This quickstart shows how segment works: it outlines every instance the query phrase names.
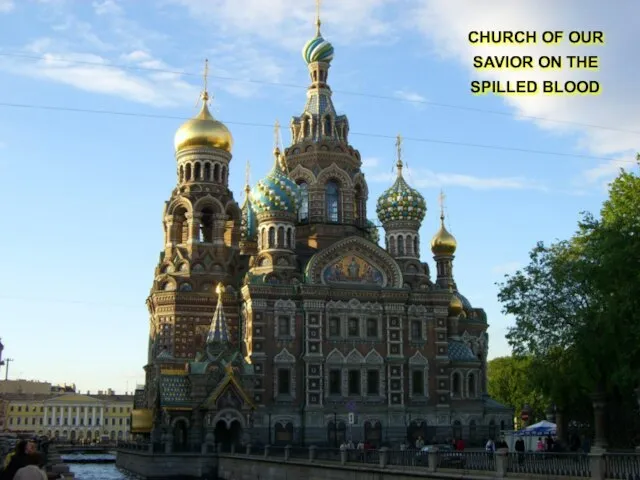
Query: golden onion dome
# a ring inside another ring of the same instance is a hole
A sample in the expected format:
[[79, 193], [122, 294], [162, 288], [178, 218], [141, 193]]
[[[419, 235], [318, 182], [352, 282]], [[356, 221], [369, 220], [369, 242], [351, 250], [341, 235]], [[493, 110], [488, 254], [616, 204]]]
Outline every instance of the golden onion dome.
[[449, 316], [454, 317], [458, 317], [464, 311], [462, 302], [458, 296], [454, 293], [453, 293], [449, 304], [448, 309]]
[[223, 150], [230, 153], [233, 145], [233, 139], [231, 134], [227, 127], [212, 116], [207, 106], [208, 96], [206, 90], [202, 96], [203, 103], [200, 112], [193, 118], [185, 122], [177, 131], [174, 138], [175, 151], [178, 152], [186, 148], [197, 147], [209, 147]]
[[434, 255], [453, 255], [457, 248], [457, 242], [453, 235], [448, 232], [444, 224], [444, 217], [442, 214], [441, 219], [441, 227], [431, 240], [431, 249]]

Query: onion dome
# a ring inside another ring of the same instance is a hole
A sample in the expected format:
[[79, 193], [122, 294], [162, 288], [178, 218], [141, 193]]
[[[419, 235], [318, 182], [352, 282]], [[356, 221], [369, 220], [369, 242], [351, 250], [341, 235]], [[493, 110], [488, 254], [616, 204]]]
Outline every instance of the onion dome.
[[299, 187], [286, 173], [286, 169], [284, 163], [284, 157], [277, 147], [274, 151], [275, 161], [273, 167], [266, 177], [259, 181], [253, 189], [251, 193], [251, 201], [254, 212], [258, 214], [265, 212], [288, 212], [296, 214], [302, 202], [302, 197]]
[[458, 296], [452, 291], [452, 296], [448, 308], [448, 312], [449, 316], [454, 317], [458, 317], [462, 312], [463, 314], [464, 308], [462, 302]]
[[454, 254], [457, 248], [457, 242], [453, 235], [448, 232], [444, 224], [444, 214], [441, 214], [441, 227], [431, 240], [431, 249], [435, 257], [436, 256], [444, 255], [446, 256], [450, 256]]
[[177, 131], [174, 138], [175, 151], [178, 152], [186, 148], [197, 147], [209, 147], [223, 150], [227, 152], [231, 152], [233, 144], [233, 139], [231, 134], [227, 127], [222, 123], [214, 119], [209, 110], [207, 104], [209, 96], [205, 89], [202, 95], [202, 107], [199, 113], [193, 118], [185, 122]]
[[421, 223], [426, 215], [426, 203], [422, 195], [416, 190], [410, 187], [404, 179], [402, 173], [403, 162], [398, 158], [397, 167], [397, 177], [395, 183], [378, 198], [376, 211], [380, 222], [384, 224], [391, 221], [398, 220], [412, 220]]
[[245, 200], [241, 209], [242, 213], [241, 232], [240, 230], [241, 239], [247, 241], [254, 241], [257, 237], [257, 221], [255, 211], [254, 211], [250, 196], [250, 189], [248, 184], [245, 188]]
[[334, 49], [331, 43], [323, 38], [318, 31], [318, 33], [316, 37], [308, 41], [304, 46], [302, 50], [302, 54], [303, 58], [307, 64], [318, 62], [323, 62], [330, 63], [334, 55]]

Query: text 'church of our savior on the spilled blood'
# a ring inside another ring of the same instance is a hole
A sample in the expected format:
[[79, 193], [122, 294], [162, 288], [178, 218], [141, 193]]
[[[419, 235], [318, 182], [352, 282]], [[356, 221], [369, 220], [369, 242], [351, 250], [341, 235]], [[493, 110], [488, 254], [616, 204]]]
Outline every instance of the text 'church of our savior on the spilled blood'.
[[303, 112], [290, 121], [292, 144], [283, 150], [274, 149], [272, 170], [251, 189], [247, 184], [245, 201], [240, 208], [228, 186], [233, 141], [230, 131], [209, 112], [205, 87], [200, 114], [181, 126], [174, 137], [178, 182], [164, 208], [164, 245], [147, 302], [150, 314], [150, 335], [145, 388], [136, 391], [131, 431], [176, 449], [200, 447], [203, 443], [337, 446], [347, 439], [395, 447], [420, 436], [427, 442], [459, 437], [478, 442], [511, 426], [513, 412], [487, 397], [486, 373], [488, 344], [486, 312], [472, 306], [458, 290], [452, 273], [456, 241], [442, 223], [430, 244], [436, 268], [434, 275], [421, 259], [422, 245], [419, 229], [428, 209], [422, 195], [405, 182], [398, 140], [397, 179], [377, 200], [377, 222], [384, 230], [384, 248], [379, 247], [377, 226], [366, 218], [368, 190], [359, 152], [350, 145], [348, 117], [336, 113], [327, 79], [334, 51], [332, 45], [321, 37], [319, 19], [316, 36], [302, 48], [311, 79]]

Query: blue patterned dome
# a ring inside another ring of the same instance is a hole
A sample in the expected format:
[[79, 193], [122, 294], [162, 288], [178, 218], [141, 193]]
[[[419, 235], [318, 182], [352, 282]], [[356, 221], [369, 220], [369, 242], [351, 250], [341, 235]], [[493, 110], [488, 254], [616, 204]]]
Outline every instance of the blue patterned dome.
[[329, 63], [333, 59], [334, 53], [334, 49], [331, 43], [318, 34], [316, 37], [308, 41], [304, 46], [302, 50], [302, 55], [304, 60], [308, 64], [315, 62], [325, 62]]
[[247, 241], [255, 241], [257, 238], [257, 219], [250, 196], [250, 190], [247, 185], [246, 192], [246, 196], [242, 208], [241, 239]]
[[398, 175], [395, 183], [378, 198], [376, 210], [379, 220], [383, 225], [388, 222], [396, 220], [412, 220], [421, 223], [425, 217], [427, 208], [426, 203], [422, 195], [416, 190], [412, 188], [407, 184], [402, 175], [402, 167], [400, 163], [398, 167]]
[[284, 158], [277, 149], [275, 153], [276, 159], [273, 167], [266, 177], [258, 182], [251, 192], [251, 200], [253, 211], [257, 214], [265, 212], [288, 212], [296, 214], [302, 202], [301, 192], [298, 186], [285, 172], [283, 163]]

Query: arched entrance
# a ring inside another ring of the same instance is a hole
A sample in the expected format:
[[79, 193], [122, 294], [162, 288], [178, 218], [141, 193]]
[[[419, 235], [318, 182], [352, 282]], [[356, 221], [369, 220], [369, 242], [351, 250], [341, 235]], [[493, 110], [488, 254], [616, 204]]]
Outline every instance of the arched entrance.
[[227, 424], [224, 420], [219, 420], [216, 425], [214, 432], [216, 444], [221, 445], [222, 450], [228, 453], [231, 449], [231, 445], [235, 445], [237, 449], [241, 445], [242, 427], [239, 421], [233, 420], [229, 426]]
[[365, 442], [368, 442], [376, 448], [379, 448], [381, 443], [382, 437], [382, 429], [380, 421], [372, 421], [374, 422], [367, 421], [364, 425], [364, 438]]
[[328, 443], [330, 448], [338, 448], [345, 441], [346, 437], [346, 424], [342, 421], [338, 421], [337, 425], [331, 420], [327, 425], [327, 437]]
[[292, 422], [283, 423], [285, 422], [277, 422], [275, 426], [275, 438], [274, 445], [287, 445], [293, 443], [293, 438], [294, 428]]
[[188, 439], [188, 424], [186, 419], [183, 418], [179, 418], [174, 421], [173, 426], [173, 447], [174, 451], [182, 451], [187, 449]]
[[429, 435], [427, 423], [426, 421], [414, 420], [409, 425], [407, 429], [407, 441], [411, 447], [415, 447], [416, 441], [421, 437], [425, 445], [430, 444], [432, 440]]

